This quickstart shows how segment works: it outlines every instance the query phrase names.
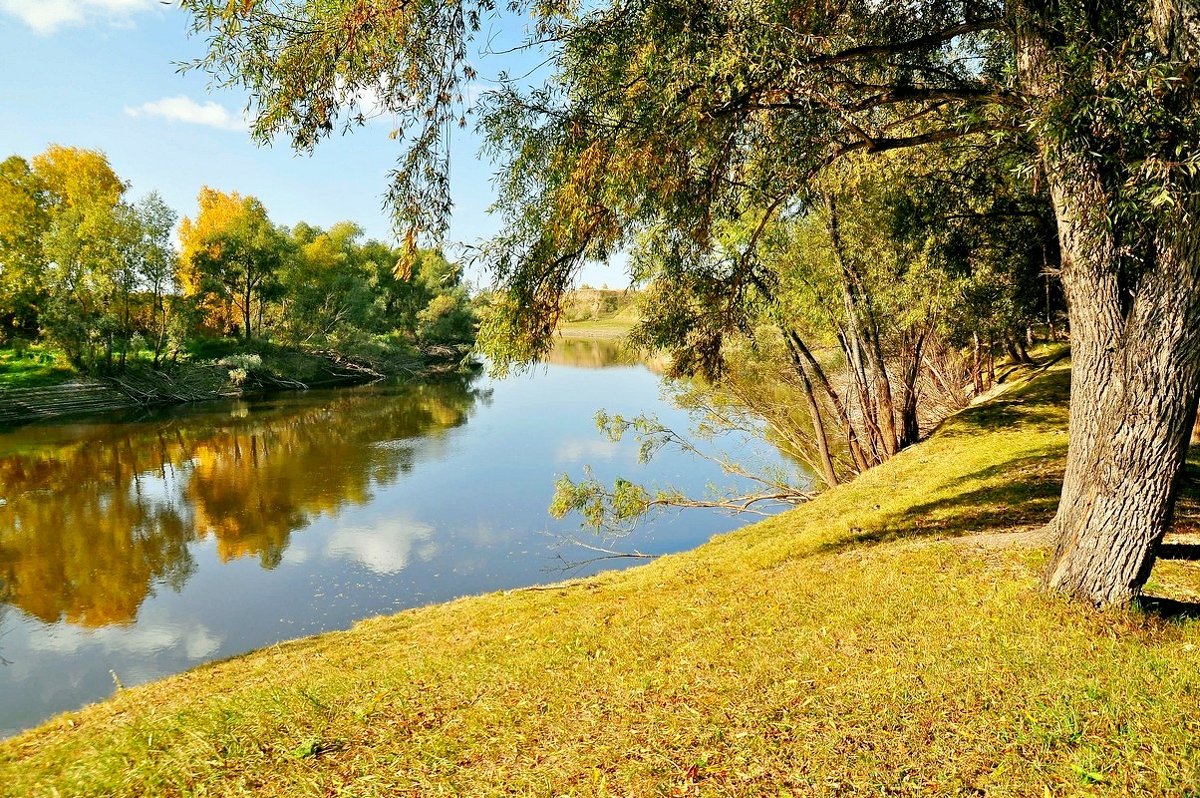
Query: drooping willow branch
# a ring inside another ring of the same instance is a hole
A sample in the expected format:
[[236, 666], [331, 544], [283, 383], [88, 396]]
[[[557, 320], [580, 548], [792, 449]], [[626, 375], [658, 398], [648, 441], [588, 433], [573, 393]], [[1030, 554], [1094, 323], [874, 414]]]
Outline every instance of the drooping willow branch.
[[[610, 487], [600, 482], [590, 468], [585, 468], [583, 479], [576, 481], [566, 474], [557, 479], [550, 513], [559, 519], [575, 511], [583, 517], [583, 525], [608, 538], [622, 537], [631, 533], [641, 519], [654, 512], [687, 509], [716, 509], [738, 514], [770, 515], [771, 511], [797, 505], [809, 500], [815, 494], [807, 487], [792, 483], [778, 470], [752, 470], [722, 453], [709, 452], [687, 437], [661, 423], [656, 417], [642, 415], [631, 419], [599, 411], [596, 418], [598, 427], [614, 443], [632, 431], [639, 445], [638, 461], [645, 464], [664, 449], [671, 449], [716, 465], [726, 474], [753, 485], [756, 489], [745, 491], [721, 491], [710, 485], [708, 495], [700, 497], [690, 496], [675, 487], [652, 490], [618, 476]], [[723, 416], [708, 413], [709, 421], [721, 425]], [[715, 436], [718, 432], [710, 426], [705, 434]], [[732, 424], [719, 432], [731, 431], [737, 427]]]

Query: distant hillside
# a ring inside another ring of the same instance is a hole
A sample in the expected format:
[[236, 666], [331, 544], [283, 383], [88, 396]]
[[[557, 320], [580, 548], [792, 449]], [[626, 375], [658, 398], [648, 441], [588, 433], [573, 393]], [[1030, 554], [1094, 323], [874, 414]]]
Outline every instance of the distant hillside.
[[617, 290], [584, 288], [573, 292], [568, 299], [560, 331], [564, 337], [615, 338], [623, 336], [641, 319], [637, 305], [638, 293], [631, 290]]

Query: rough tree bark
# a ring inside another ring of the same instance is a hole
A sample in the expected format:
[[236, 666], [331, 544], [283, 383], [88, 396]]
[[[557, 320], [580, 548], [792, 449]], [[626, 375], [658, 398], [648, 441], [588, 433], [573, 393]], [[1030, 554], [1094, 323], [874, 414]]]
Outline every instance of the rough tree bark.
[[[1044, 588], [1104, 606], [1125, 604], [1137, 597], [1152, 568], [1158, 544], [1169, 527], [1200, 385], [1200, 240], [1191, 229], [1200, 214], [1199, 185], [1185, 186], [1171, 219], [1160, 222], [1152, 253], [1129, 292], [1122, 292], [1117, 241], [1110, 224], [1111, 199], [1105, 188], [1100, 158], [1079, 142], [1043, 134], [1039, 146], [1057, 218], [1063, 258], [1062, 279], [1071, 317], [1072, 373], [1069, 449], [1061, 501], [1050, 527], [1057, 544], [1044, 578]], [[1028, 90], [1042, 103], [1068, 96], [1050, 17], [1051, 7], [1025, 3], [1017, 32], [1018, 73]], [[1184, 35], [1172, 28], [1171, 39]]]
[[[1196, 407], [1200, 368], [1200, 241], [1181, 229], [1167, 241], [1151, 271], [1145, 275], [1129, 311], [1122, 315], [1113, 277], [1087, 258], [1093, 236], [1075, 233], [1069, 223], [1064, 230], [1064, 252], [1073, 252], [1063, 277], [1072, 319], [1072, 366], [1071, 419], [1067, 467], [1059, 509], [1050, 526], [1058, 542], [1044, 581], [1045, 587], [1102, 605], [1123, 604], [1135, 598], [1150, 574], [1156, 550], [1172, 519], [1175, 498]], [[1077, 209], [1069, 191], [1087, 192], [1076, 186], [1056, 188], [1056, 204]]]

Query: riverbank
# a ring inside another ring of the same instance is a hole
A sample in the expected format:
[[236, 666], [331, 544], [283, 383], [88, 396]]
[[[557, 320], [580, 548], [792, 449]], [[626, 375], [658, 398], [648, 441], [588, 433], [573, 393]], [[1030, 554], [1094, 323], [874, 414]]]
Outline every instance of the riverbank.
[[[1065, 449], [1067, 371], [1061, 364], [949, 420], [930, 440], [808, 505], [638, 569], [554, 586], [471, 598], [363, 622], [351, 630], [284, 644], [133, 689], [0, 744], [0, 782], [11, 795], [401, 795], [456, 794], [691, 795], [1075, 795], [1180, 795], [1200, 789], [1200, 673], [1196, 667], [1200, 625], [1140, 612], [1093, 612], [1036, 594], [1035, 583], [1045, 552], [1035, 532], [1054, 510]], [[1183, 601], [1200, 599], [1200, 575], [1191, 562], [1162, 561], [1151, 579], [1154, 593]], [[1194, 485], [1188, 488], [1181, 528], [1195, 530]]]
[[640, 322], [641, 318], [636, 306], [632, 304], [625, 304], [611, 311], [596, 311], [592, 317], [559, 323], [558, 333], [562, 338], [616, 340], [623, 339]]
[[413, 357], [365, 360], [330, 352], [316, 352], [259, 344], [254, 351], [231, 353], [218, 358], [180, 364], [162, 371], [139, 365], [112, 376], [90, 377], [65, 371], [29, 371], [19, 376], [33, 375], [34, 379], [13, 379], [9, 385], [0, 379], [0, 430], [40, 421], [78, 417], [247, 396], [261, 396], [276, 392], [361, 384], [389, 378], [425, 376], [459, 366], [464, 353], [455, 350], [413, 354]]

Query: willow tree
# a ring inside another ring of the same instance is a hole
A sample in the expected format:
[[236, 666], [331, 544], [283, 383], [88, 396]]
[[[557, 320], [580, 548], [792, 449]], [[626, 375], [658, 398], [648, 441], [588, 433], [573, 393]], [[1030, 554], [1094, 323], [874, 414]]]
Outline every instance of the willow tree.
[[[854, 0], [694, 2], [690, 0], [511, 0], [508, 9], [532, 14], [531, 43], [547, 49], [553, 74], [540, 86], [507, 85], [484, 98], [485, 124], [504, 170], [500, 207], [509, 224], [490, 249], [496, 273], [507, 289], [506, 311], [492, 322], [495, 354], [527, 358], [545, 350], [567, 288], [582, 262], [605, 257], [650, 230], [667, 251], [669, 267], [710, 286], [711, 308], [681, 319], [700, 357], [719, 358], [720, 336], [756, 279], [755, 235], [738, 257], [707, 258], [716, 223], [761, 213], [761, 224], [804, 203], [811, 178], [842, 157], [985, 138], [1027, 147], [1052, 196], [1063, 259], [1062, 280], [1070, 309], [1074, 366], [1068, 463], [1060, 509], [1051, 525], [1058, 539], [1045, 587], [1106, 605], [1136, 597], [1170, 521], [1200, 377], [1200, 241], [1190, 233], [1200, 210], [1199, 5], [1196, 0], [984, 0]], [[408, 236], [442, 234], [449, 210], [444, 133], [461, 112], [461, 89], [474, 76], [467, 58], [491, 0], [182, 0], [210, 45], [204, 64], [222, 81], [248, 88], [261, 139], [287, 132], [304, 149], [338, 126], [361, 119], [365, 96], [395, 113], [405, 147], [392, 186], [393, 205]]]

